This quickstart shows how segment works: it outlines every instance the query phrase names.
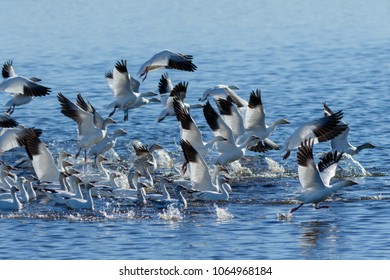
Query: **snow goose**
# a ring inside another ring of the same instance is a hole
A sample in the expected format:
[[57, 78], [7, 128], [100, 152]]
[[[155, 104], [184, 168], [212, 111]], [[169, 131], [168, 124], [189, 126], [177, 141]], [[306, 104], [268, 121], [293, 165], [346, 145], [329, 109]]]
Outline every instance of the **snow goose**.
[[95, 156], [95, 160], [98, 155], [103, 155], [107, 152], [109, 152], [113, 155], [115, 160], [120, 160], [119, 156], [117, 154], [114, 149], [115, 145], [116, 145], [117, 137], [120, 137], [128, 134], [127, 133], [124, 129], [119, 128], [113, 132], [111, 136], [107, 133], [103, 140], [99, 142], [91, 147], [88, 153], [88, 156]]
[[[334, 138], [330, 140], [332, 150], [334, 151], [336, 150], [352, 156], [360, 152], [361, 150], [369, 148], [375, 148], [374, 144], [369, 143], [365, 143], [361, 145], [357, 146], [353, 146], [349, 141], [348, 139], [350, 127], [342, 120], [341, 119], [340, 124], [345, 126], [346, 125], [347, 127], [341, 134]], [[326, 103], [323, 103], [325, 116], [329, 116], [335, 113], [330, 109]]]
[[20, 210], [23, 208], [23, 204], [19, 201], [17, 195], [16, 197], [16, 192], [19, 190], [14, 186], [12, 186], [11, 189], [11, 194], [12, 198], [10, 199], [8, 198], [0, 200], [0, 210], [11, 211], [16, 210]]
[[7, 111], [8, 114], [12, 114], [16, 106], [20, 106], [31, 102], [34, 97], [40, 96], [44, 96], [50, 94], [51, 89], [35, 82], [40, 79], [34, 78], [30, 79], [16, 75], [12, 65], [12, 61], [7, 61], [3, 66], [2, 70], [2, 74], [4, 79], [2, 83], [0, 83], [0, 92], [8, 92], [12, 94], [12, 98], [4, 105], [9, 108]]
[[125, 196], [121, 196], [115, 197], [115, 201], [118, 206], [131, 206], [142, 205], [147, 203], [145, 187], [146, 188], [148, 187], [142, 183], [139, 183], [137, 187], [137, 194], [135, 195]]
[[219, 136], [213, 137], [210, 141], [206, 142], [203, 139], [202, 133], [195, 122], [191, 116], [189, 111], [180, 98], [174, 98], [173, 105], [175, 112], [177, 118], [180, 123], [180, 133], [181, 139], [190, 143], [197, 151], [204, 158], [205, 158], [215, 143], [215, 142], [225, 140], [225, 137]]
[[342, 156], [342, 153], [334, 152], [330, 152], [316, 165], [314, 161], [313, 152], [314, 139], [305, 139], [300, 146], [297, 153], [298, 173], [299, 180], [304, 190], [303, 193], [295, 198], [302, 203], [298, 206], [291, 209], [290, 213], [294, 212], [300, 208], [304, 203], [313, 203], [316, 209], [322, 208], [326, 208], [329, 206], [319, 206], [319, 203], [325, 200], [342, 187], [354, 185], [357, 184], [353, 181], [345, 179], [340, 179], [331, 184], [331, 180], [335, 175], [338, 163]]
[[294, 131], [292, 135], [287, 138], [283, 149], [286, 153], [282, 159], [286, 159], [289, 157], [291, 150], [297, 147], [306, 139], [313, 139], [315, 144], [320, 142], [324, 142], [332, 139], [340, 134], [347, 129], [347, 125], [341, 124], [340, 123], [343, 116], [342, 110], [335, 113], [315, 120], [306, 122], [301, 125]]
[[[196, 201], [225, 201], [229, 200], [229, 194], [228, 190], [231, 189], [227, 182], [228, 182], [228, 180], [224, 180], [224, 184], [223, 182], [220, 187], [220, 191], [188, 191], [190, 196], [189, 195], [189, 200]], [[224, 176], [222, 175], [218, 175], [222, 177]]]
[[239, 89], [237, 86], [233, 85], [227, 86], [229, 85], [223, 85], [221, 84], [205, 90], [201, 98], [199, 98], [199, 101], [205, 101], [210, 97], [211, 97], [215, 100], [222, 98], [223, 99], [227, 99], [227, 97], [230, 97], [232, 101], [236, 104], [239, 110], [243, 117], [245, 116], [245, 111], [248, 104], [248, 102], [244, 99], [235, 93], [237, 92], [233, 91]]
[[136, 158], [134, 163], [134, 167], [139, 171], [141, 172], [142, 176], [148, 175], [144, 173], [146, 173], [146, 169], [148, 169], [149, 173], [154, 173], [157, 168], [157, 161], [153, 153], [158, 150], [162, 150], [163, 148], [162, 146], [156, 143], [153, 144], [149, 147], [138, 140], [134, 140], [132, 143], [132, 146], [135, 152]]
[[252, 151], [263, 152], [267, 148], [278, 150], [280, 146], [271, 140], [269, 138], [275, 130], [277, 126], [285, 124], [290, 124], [288, 120], [283, 118], [275, 121], [270, 125], [265, 124], [265, 113], [261, 97], [261, 93], [260, 89], [256, 89], [250, 93], [249, 101], [246, 110], [244, 122], [245, 134], [241, 135], [237, 140], [238, 143], [242, 143], [245, 139], [251, 135], [255, 135], [261, 139], [261, 141], [248, 149]]
[[[181, 140], [181, 145], [187, 164], [189, 164], [190, 174], [191, 188], [196, 190], [203, 191], [219, 191], [222, 181], [222, 177], [218, 176], [220, 172], [228, 170], [218, 165], [214, 168], [213, 176], [210, 175], [210, 169], [204, 159], [188, 141]], [[218, 179], [213, 180], [215, 176]]]
[[20, 126], [20, 127], [9, 128], [5, 128], [0, 131], [0, 154], [1, 154], [12, 149], [25, 146], [25, 139], [27, 134], [29, 133], [33, 133], [37, 136], [40, 136], [42, 134], [42, 130], [33, 128], [31, 129]]
[[47, 181], [57, 183], [59, 182], [60, 171], [57, 167], [52, 154], [44, 142], [43, 143], [33, 129], [28, 129], [25, 138], [25, 146], [27, 153], [29, 157], [32, 162], [33, 167], [38, 179], [41, 181]]
[[94, 210], [94, 203], [91, 192], [91, 189], [94, 188], [94, 185], [90, 183], [86, 183], [86, 187], [85, 185], [87, 191], [86, 195], [86, 199], [70, 197], [69, 198], [65, 198], [66, 202], [66, 206], [71, 209], [75, 209], [76, 210], [81, 209], [85, 209]]
[[70, 189], [68, 190], [46, 189], [44, 189], [48, 197], [52, 200], [57, 204], [62, 205], [66, 205], [66, 200], [69, 198], [76, 198], [83, 199], [83, 195], [80, 186], [81, 183], [82, 185], [82, 181], [78, 176], [72, 175], [69, 176], [64, 179], [69, 183]]
[[147, 77], [148, 72], [156, 70], [163, 68], [170, 69], [175, 69], [185, 71], [193, 72], [197, 69], [196, 65], [192, 63], [193, 56], [185, 54], [177, 53], [166, 49], [154, 55], [141, 66], [137, 74], [141, 79], [143, 76], [143, 82]]
[[66, 116], [70, 118], [76, 122], [78, 126], [79, 149], [76, 155], [76, 159], [83, 148], [85, 150], [85, 154], [84, 159], [86, 163], [87, 157], [87, 150], [95, 144], [101, 141], [106, 136], [107, 130], [107, 125], [117, 123], [111, 118], [104, 119], [104, 120], [100, 127], [95, 121], [95, 115], [88, 111], [84, 110], [79, 106], [74, 103], [67, 98], [60, 92], [57, 96], [61, 106], [61, 112]]
[[[30, 201], [30, 198], [25, 186], [25, 184], [27, 181], [27, 179], [25, 177], [21, 176], [16, 179], [16, 185], [18, 189], [17, 197], [20, 203], [26, 203]], [[4, 200], [7, 199], [12, 200], [12, 190], [11, 192], [1, 193], [0, 196], [0, 200]], [[12, 189], [12, 185], [11, 184], [10, 189]]]
[[186, 95], [188, 84], [188, 82], [179, 82], [179, 83], [175, 85], [175, 86], [167, 97], [163, 99], [163, 103], [164, 107], [162, 111], [159, 115], [157, 119], [157, 122], [161, 122], [163, 120], [168, 116], [176, 116], [175, 111], [173, 105], [173, 100], [175, 97], [179, 98], [183, 103], [186, 96]]
[[128, 73], [127, 64], [127, 60], [117, 61], [112, 73], [112, 80], [110, 74], [106, 73], [106, 78], [113, 93], [115, 100], [106, 106], [106, 109], [113, 108], [113, 111], [109, 114], [109, 118], [119, 109], [124, 111], [124, 121], [128, 121], [128, 110], [137, 108], [150, 102], [150, 100], [145, 98], [145, 94], [143, 95], [137, 91], [132, 87], [132, 82], [130, 74]]
[[232, 130], [226, 123], [222, 118], [214, 109], [208, 101], [204, 107], [204, 115], [207, 122], [214, 134], [214, 136], [222, 136], [225, 140], [215, 142], [218, 154], [217, 158], [214, 160], [214, 164], [221, 165], [225, 165], [240, 159], [245, 155], [245, 151], [247, 147], [253, 145], [258, 142], [260, 138], [254, 135], [249, 136], [242, 144], [238, 145], [236, 144]]

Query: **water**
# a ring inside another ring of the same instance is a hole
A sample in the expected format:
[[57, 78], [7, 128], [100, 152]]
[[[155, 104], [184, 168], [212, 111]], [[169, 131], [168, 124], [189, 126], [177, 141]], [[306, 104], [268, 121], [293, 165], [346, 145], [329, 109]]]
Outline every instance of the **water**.
[[[389, 114], [390, 25], [390, 4], [386, 1], [329, 1], [322, 3], [315, 1], [290, 1], [282, 3], [275, 1], [206, 1], [162, 3], [158, 1], [137, 2], [129, 1], [103, 2], [87, 1], [21, 1], [4, 2], [0, 13], [1, 30], [0, 61], [13, 60], [15, 69], [20, 75], [41, 77], [44, 84], [52, 88], [52, 95], [36, 99], [29, 104], [16, 109], [13, 115], [18, 122], [44, 130], [41, 137], [55, 156], [63, 149], [76, 154], [76, 124], [61, 114], [56, 95], [60, 91], [73, 100], [78, 92], [90, 100], [103, 115], [108, 115], [103, 107], [113, 99], [103, 74], [112, 68], [118, 59], [127, 59], [130, 73], [135, 75], [140, 65], [155, 53], [166, 48], [193, 55], [198, 69], [195, 73], [168, 71], [173, 82], [189, 81], [188, 102], [196, 102], [206, 88], [219, 84], [234, 84], [240, 87], [239, 94], [247, 98], [251, 90], [261, 89], [268, 122], [282, 117], [289, 119], [291, 125], [279, 128], [271, 138], [280, 144], [303, 121], [321, 116], [322, 102], [326, 101], [332, 109], [344, 110], [344, 120], [350, 124], [350, 141], [356, 145], [366, 142], [373, 142], [378, 148], [362, 152], [354, 158], [363, 168], [351, 161], [344, 163], [340, 175], [355, 179], [359, 184], [341, 191], [329, 202], [330, 208], [317, 210], [306, 204], [290, 218], [280, 219], [293, 205], [292, 198], [300, 190], [294, 151], [287, 161], [282, 161], [282, 154], [277, 151], [261, 155], [250, 153], [241, 163], [242, 169], [234, 177], [232, 199], [223, 203], [190, 203], [187, 210], [157, 208], [152, 205], [117, 209], [99, 199], [93, 212], [76, 212], [39, 201], [30, 203], [19, 213], [0, 212], [0, 259], [388, 259], [390, 252], [388, 208], [389, 193]], [[180, 151], [177, 146], [179, 135], [177, 123], [171, 118], [157, 125], [156, 120], [161, 108], [160, 103], [150, 105], [130, 112], [130, 122], [123, 122], [122, 111], [114, 115], [119, 124], [110, 128], [122, 127], [130, 133], [127, 137], [118, 139], [116, 150], [123, 159], [123, 164], [130, 164], [134, 153], [129, 143], [136, 138], [149, 145], [158, 140], [179, 167]], [[162, 71], [149, 73], [141, 91], [156, 90]], [[208, 140], [211, 134], [200, 110], [192, 110], [192, 115]], [[1, 158], [12, 165], [26, 154], [22, 149], [3, 154]], [[178, 175], [174, 169], [162, 165], [155, 177]], [[316, 155], [328, 149], [325, 143], [315, 147]], [[2, 93], [0, 100], [4, 105], [10, 96]], [[24, 168], [17, 172], [30, 173], [32, 169]]]

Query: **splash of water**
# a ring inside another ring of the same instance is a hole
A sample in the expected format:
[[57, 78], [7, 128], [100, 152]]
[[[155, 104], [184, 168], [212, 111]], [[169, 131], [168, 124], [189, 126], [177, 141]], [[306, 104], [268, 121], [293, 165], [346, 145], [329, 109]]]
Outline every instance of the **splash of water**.
[[360, 163], [360, 162], [355, 159], [350, 155], [348, 154], [344, 154], [343, 157], [344, 161], [342, 161], [346, 164], [346, 168], [342, 168], [343, 172], [342, 173], [348, 176], [354, 176], [352, 177], [363, 176], [371, 176], [371, 175]]
[[234, 177], [241, 178], [245, 177], [249, 177], [253, 175], [252, 172], [249, 168], [242, 166], [240, 162], [238, 161], [233, 161], [229, 166], [229, 174]]
[[179, 221], [183, 219], [183, 217], [179, 209], [174, 207], [173, 205], [170, 205], [166, 208], [168, 209], [163, 209], [163, 212], [158, 214], [159, 218], [164, 220], [175, 221]]
[[277, 213], [277, 219], [281, 221], [291, 221], [293, 217], [293, 215], [289, 212], [287, 213]]
[[157, 165], [161, 168], [171, 168], [174, 166], [174, 162], [168, 152], [163, 149], [160, 149], [155, 151]]
[[215, 212], [217, 216], [217, 220], [220, 221], [224, 221], [229, 220], [234, 218], [234, 216], [226, 209], [218, 207], [215, 203], [214, 206]]

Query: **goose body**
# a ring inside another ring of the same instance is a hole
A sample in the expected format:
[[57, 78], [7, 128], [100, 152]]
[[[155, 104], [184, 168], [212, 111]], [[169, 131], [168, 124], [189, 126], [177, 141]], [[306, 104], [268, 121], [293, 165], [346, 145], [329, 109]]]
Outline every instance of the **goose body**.
[[153, 71], [164, 68], [167, 69], [173, 69], [192, 72], [196, 70], [197, 66], [192, 62], [193, 56], [191, 55], [183, 54], [179, 53], [166, 49], [154, 55], [141, 66], [137, 74], [144, 81], [147, 77], [148, 72]]
[[300, 208], [304, 203], [313, 203], [316, 209], [323, 208], [327, 208], [327, 206], [319, 206], [319, 203], [327, 199], [342, 187], [356, 184], [355, 182], [345, 179], [340, 179], [334, 183], [331, 184], [331, 179], [335, 176], [337, 165], [343, 154], [336, 152], [330, 152], [316, 165], [314, 161], [313, 152], [314, 139], [306, 140], [298, 147], [297, 157], [299, 181], [303, 188], [303, 192], [295, 198], [302, 203], [297, 207], [291, 209], [290, 213], [294, 212]]

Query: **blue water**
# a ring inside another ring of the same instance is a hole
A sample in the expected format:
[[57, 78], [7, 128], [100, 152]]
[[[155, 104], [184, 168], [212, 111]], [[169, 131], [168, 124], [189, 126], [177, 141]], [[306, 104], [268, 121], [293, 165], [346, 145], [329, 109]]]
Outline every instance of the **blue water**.
[[[27, 205], [18, 213], [0, 212], [0, 259], [388, 259], [390, 255], [389, 182], [389, 157], [390, 53], [390, 7], [389, 1], [243, 1], [142, 1], [100, 1], [20, 1], [3, 2], [0, 12], [1, 38], [0, 61], [14, 60], [15, 71], [21, 75], [41, 77], [43, 84], [52, 88], [52, 93], [15, 110], [13, 116], [19, 123], [43, 129], [42, 139], [55, 156], [62, 148], [73, 154], [77, 151], [76, 123], [61, 114], [56, 95], [60, 91], [73, 100], [79, 92], [85, 97], [104, 115], [109, 113], [103, 109], [114, 98], [104, 78], [105, 72], [112, 69], [118, 59], [127, 59], [129, 72], [135, 75], [142, 63], [164, 48], [193, 55], [198, 71], [191, 73], [170, 70], [169, 74], [174, 83], [189, 81], [187, 102], [196, 102], [206, 88], [219, 84], [234, 84], [240, 87], [238, 93], [246, 99], [255, 88], [261, 89], [268, 122], [283, 117], [292, 123], [278, 129], [271, 138], [279, 144], [302, 122], [322, 116], [322, 102], [326, 101], [332, 109], [344, 111], [344, 119], [351, 126], [350, 141], [356, 145], [366, 142], [373, 142], [379, 148], [363, 151], [354, 158], [365, 170], [359, 169], [356, 162], [344, 163], [339, 175], [351, 177], [360, 184], [341, 191], [328, 204], [330, 208], [317, 210], [306, 204], [288, 221], [278, 219], [278, 214], [287, 213], [293, 205], [292, 198], [300, 191], [294, 150], [287, 161], [282, 161], [282, 153], [274, 151], [263, 154], [248, 153], [241, 164], [247, 171], [240, 175], [234, 173], [233, 192], [229, 201], [222, 203], [189, 203], [188, 209], [177, 212], [151, 206], [115, 210], [103, 200], [96, 200], [96, 210], [92, 212], [77, 212], [46, 204], [40, 199]], [[156, 103], [131, 111], [129, 121], [124, 123], [121, 111], [115, 114], [118, 125], [110, 126], [110, 132], [119, 127], [128, 131], [130, 135], [118, 139], [116, 149], [125, 165], [129, 166], [134, 155], [129, 143], [136, 138], [149, 145], [158, 141], [179, 167], [180, 152], [176, 144], [179, 140], [178, 125], [173, 118], [155, 123], [162, 106]], [[142, 91], [157, 90], [158, 81], [163, 71], [149, 73], [147, 80], [141, 85]], [[207, 140], [212, 136], [200, 110], [190, 112], [203, 131]], [[2, 154], [1, 159], [12, 164], [25, 155], [23, 148]], [[177, 175], [176, 170], [160, 164], [156, 177]], [[328, 144], [321, 144], [315, 147], [317, 154], [328, 149]], [[8, 93], [0, 93], [0, 103], [5, 104], [9, 98]], [[34, 171], [27, 167], [16, 172], [27, 174]], [[84, 171], [93, 172], [92, 167]]]

